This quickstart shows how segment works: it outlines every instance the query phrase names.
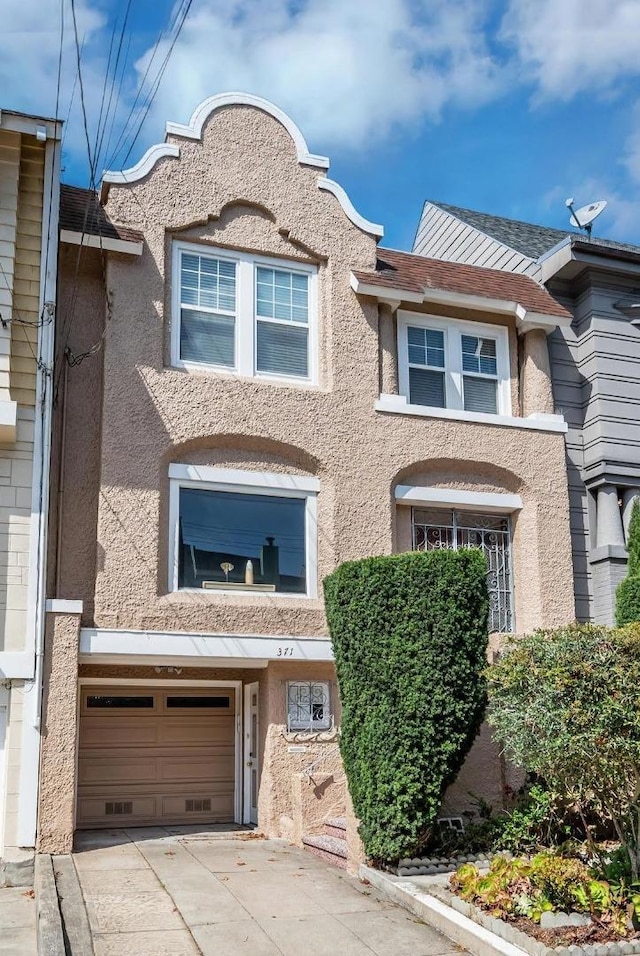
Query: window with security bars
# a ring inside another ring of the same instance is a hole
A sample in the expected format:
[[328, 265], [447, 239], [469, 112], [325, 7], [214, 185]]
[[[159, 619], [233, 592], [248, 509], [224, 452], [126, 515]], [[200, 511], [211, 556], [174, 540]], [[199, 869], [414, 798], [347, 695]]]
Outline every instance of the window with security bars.
[[399, 391], [413, 405], [495, 415], [511, 413], [508, 331], [505, 327], [495, 327], [435, 317], [400, 313], [398, 319]]
[[513, 607], [511, 561], [511, 532], [509, 518], [503, 515], [477, 513], [439, 509], [426, 509], [414, 508], [412, 514], [413, 549], [425, 551], [444, 549], [479, 548], [485, 555], [487, 562], [487, 579], [489, 595], [489, 629], [491, 633], [513, 631]]
[[278, 264], [243, 253], [202, 248], [178, 242], [174, 247], [174, 318], [172, 336], [172, 363], [181, 366], [234, 371], [242, 375], [313, 381], [316, 367], [314, 348], [315, 324], [313, 286], [316, 268], [302, 264]]
[[287, 726], [289, 731], [314, 731], [330, 729], [332, 720], [330, 712], [330, 691], [328, 682], [306, 681], [292, 681], [287, 684]]

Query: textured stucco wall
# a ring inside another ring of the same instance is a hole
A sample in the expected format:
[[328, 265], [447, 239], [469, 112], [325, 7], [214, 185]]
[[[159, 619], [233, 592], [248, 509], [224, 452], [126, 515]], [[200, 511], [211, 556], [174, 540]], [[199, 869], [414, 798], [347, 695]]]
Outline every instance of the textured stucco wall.
[[[326, 634], [322, 600], [210, 594], [168, 594], [168, 464], [177, 460], [222, 465], [231, 449], [242, 452], [244, 467], [258, 471], [268, 466], [316, 475], [321, 483], [318, 505], [320, 578], [344, 560], [393, 550], [395, 515], [391, 492], [397, 475], [432, 460], [450, 462], [446, 485], [493, 464], [527, 503], [517, 522], [515, 554], [519, 630], [573, 618], [565, 468], [562, 435], [475, 424], [378, 414], [373, 406], [379, 391], [378, 310], [373, 300], [358, 301], [349, 284], [350, 270], [374, 265], [375, 242], [348, 221], [335, 197], [316, 189], [317, 171], [299, 166], [289, 134], [272, 118], [248, 106], [216, 112], [205, 127], [203, 143], [180, 140], [181, 160], [162, 159], [146, 179], [127, 187], [111, 186], [107, 208], [112, 218], [145, 231], [145, 250], [140, 260], [110, 259], [107, 281], [113, 311], [106, 330], [95, 622], [99, 626], [309, 635]], [[320, 387], [305, 388], [220, 374], [191, 373], [166, 367], [171, 321], [170, 236], [316, 262], [319, 268], [320, 332]], [[512, 335], [513, 397], [518, 400], [516, 346]]]
[[38, 848], [41, 853], [68, 853], [72, 850], [74, 823], [76, 760], [77, 671], [80, 615], [47, 613], [45, 628], [46, 651], [45, 655], [41, 745], [40, 796], [38, 835]]

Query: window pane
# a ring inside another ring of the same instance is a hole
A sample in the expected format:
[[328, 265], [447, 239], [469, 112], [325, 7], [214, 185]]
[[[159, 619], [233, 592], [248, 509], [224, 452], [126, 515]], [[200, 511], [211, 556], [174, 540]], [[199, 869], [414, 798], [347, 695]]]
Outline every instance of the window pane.
[[473, 372], [489, 375], [497, 375], [496, 341], [492, 339], [487, 339], [462, 334], [461, 338], [462, 348], [462, 363], [464, 371]]
[[409, 388], [410, 392], [409, 401], [413, 404], [444, 408], [446, 404], [445, 397], [445, 379], [444, 372], [432, 371], [432, 370], [409, 367]]
[[181, 314], [180, 343], [180, 356], [182, 360], [230, 367], [235, 366], [235, 318], [231, 316], [224, 316], [187, 309], [182, 309]]
[[285, 321], [308, 323], [308, 276], [280, 270], [260, 266], [256, 268], [256, 315], [265, 318], [273, 318]]
[[86, 708], [130, 709], [153, 709], [154, 704], [154, 700], [153, 696], [113, 696], [91, 695], [86, 698]]
[[330, 727], [331, 717], [329, 710], [329, 685], [325, 682], [309, 682], [298, 681], [287, 684], [287, 717], [289, 730], [311, 730], [326, 729]]
[[236, 263], [210, 257], [182, 252], [181, 259], [180, 292], [182, 305], [189, 305], [217, 310], [235, 312], [236, 276]]
[[308, 329], [299, 327], [272, 323], [263, 321], [257, 321], [257, 371], [300, 377], [308, 377]]
[[226, 696], [167, 696], [166, 701], [166, 705], [167, 709], [177, 708], [184, 709], [202, 708], [211, 709], [219, 708], [228, 709], [230, 705], [230, 698]]
[[199, 588], [223, 585], [303, 594], [306, 590], [305, 499], [181, 488], [179, 510], [179, 587]]
[[469, 376], [463, 376], [464, 404], [465, 410], [472, 411], [489, 413], [493, 414], [497, 413], [497, 382], [493, 379], [478, 378]]
[[444, 333], [441, 331], [415, 327], [407, 327], [409, 362], [422, 365], [434, 366], [438, 368], [444, 368], [445, 364], [444, 349]]

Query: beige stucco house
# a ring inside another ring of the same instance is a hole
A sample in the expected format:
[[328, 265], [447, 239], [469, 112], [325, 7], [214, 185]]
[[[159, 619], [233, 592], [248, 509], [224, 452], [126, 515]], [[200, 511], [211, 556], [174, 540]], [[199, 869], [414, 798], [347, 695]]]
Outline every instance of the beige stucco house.
[[0, 884], [29, 881], [35, 842], [40, 742], [44, 620], [46, 531], [49, 466], [49, 445], [53, 386], [53, 331], [55, 319], [61, 124], [55, 120], [2, 110], [0, 114]]
[[[204, 101], [186, 126], [168, 123], [165, 142], [151, 148], [133, 169], [105, 174], [101, 195], [63, 188], [58, 350], [68, 356], [55, 419], [47, 658], [39, 838], [42, 850], [67, 851], [76, 828], [256, 821], [264, 832], [296, 841], [345, 809], [345, 786], [336, 745], [340, 708], [322, 600], [322, 578], [344, 560], [413, 548], [482, 546], [489, 559], [492, 630], [497, 633], [565, 623], [574, 617], [563, 419], [553, 414], [546, 335], [571, 316], [530, 278], [441, 262], [379, 248], [383, 228], [359, 216], [340, 186], [327, 177], [328, 159], [310, 153], [300, 131], [280, 109], [251, 95], [226, 94]], [[500, 800], [500, 770], [487, 772], [491, 744], [482, 736], [443, 812], [459, 810], [471, 785]]]

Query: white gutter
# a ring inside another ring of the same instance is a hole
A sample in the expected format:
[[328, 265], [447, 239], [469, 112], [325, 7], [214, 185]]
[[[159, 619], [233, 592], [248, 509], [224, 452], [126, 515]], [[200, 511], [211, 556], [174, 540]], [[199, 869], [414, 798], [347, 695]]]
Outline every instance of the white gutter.
[[67, 230], [63, 229], [60, 233], [60, 242], [68, 244], [79, 245], [109, 251], [138, 256], [142, 254], [143, 248], [143, 242], [141, 241], [118, 239], [85, 233], [73, 230]]
[[39, 326], [33, 456], [33, 478], [27, 628], [27, 652], [33, 656], [32, 678], [24, 688], [22, 745], [19, 790], [20, 796], [17, 825], [18, 846], [31, 847], [35, 845], [38, 803], [45, 616], [47, 529], [50, 475], [54, 342], [58, 248], [61, 144], [61, 124], [57, 124], [54, 138], [47, 138], [45, 153], [39, 311], [44, 323]]

